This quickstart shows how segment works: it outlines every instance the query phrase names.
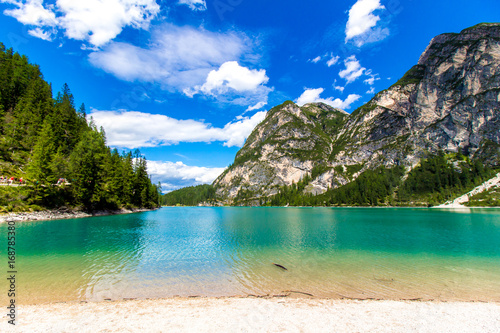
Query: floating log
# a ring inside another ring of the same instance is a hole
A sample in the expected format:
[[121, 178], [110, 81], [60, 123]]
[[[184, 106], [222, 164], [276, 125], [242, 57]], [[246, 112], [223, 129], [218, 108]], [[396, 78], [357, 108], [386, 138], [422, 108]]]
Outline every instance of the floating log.
[[288, 269], [281, 265], [280, 264], [272, 263], [274, 265], [284, 270], [288, 270]]

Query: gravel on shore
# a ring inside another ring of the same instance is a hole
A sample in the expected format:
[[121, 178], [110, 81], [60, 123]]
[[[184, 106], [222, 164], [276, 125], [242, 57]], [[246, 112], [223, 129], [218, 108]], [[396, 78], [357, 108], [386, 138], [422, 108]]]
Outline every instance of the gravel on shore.
[[327, 299], [280, 298], [177, 298], [150, 300], [136, 300], [89, 303], [59, 303], [19, 306], [15, 327], [7, 323], [8, 318], [4, 315], [0, 324], [0, 331], [6, 332], [180, 332], [352, 332], [498, 332], [500, 325], [500, 303], [454, 302], [386, 301], [371, 300], [367, 301]]
[[135, 209], [131, 210], [125, 209], [120, 210], [98, 211], [91, 214], [82, 211], [70, 210], [49, 210], [33, 212], [9, 213], [4, 214], [0, 215], [0, 223], [12, 221], [18, 222], [29, 221], [53, 220], [58, 219], [69, 219], [78, 218], [107, 215], [124, 214], [148, 211], [151, 209]]

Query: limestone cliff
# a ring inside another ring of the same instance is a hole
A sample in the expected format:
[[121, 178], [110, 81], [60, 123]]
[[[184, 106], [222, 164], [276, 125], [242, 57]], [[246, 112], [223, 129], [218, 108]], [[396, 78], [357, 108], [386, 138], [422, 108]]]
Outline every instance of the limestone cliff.
[[313, 178], [305, 191], [317, 194], [350, 182], [365, 170], [381, 166], [405, 165], [409, 170], [428, 154], [443, 150], [447, 152], [460, 152], [474, 159], [481, 159], [491, 165], [500, 165], [500, 24], [481, 24], [456, 33], [443, 34], [434, 38], [421, 56], [419, 62], [391, 87], [379, 93], [370, 101], [350, 114], [323, 104], [310, 104], [300, 107], [289, 101], [270, 110], [265, 120], [255, 128], [233, 163], [214, 183], [218, 196], [229, 202], [239, 196], [256, 197], [274, 194], [280, 185], [290, 185], [308, 174]]

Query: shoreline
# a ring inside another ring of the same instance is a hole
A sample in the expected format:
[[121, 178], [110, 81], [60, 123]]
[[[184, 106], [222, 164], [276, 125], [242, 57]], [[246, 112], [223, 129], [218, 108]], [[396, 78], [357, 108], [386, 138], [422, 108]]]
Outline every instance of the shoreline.
[[5, 315], [0, 325], [0, 331], [13, 332], [20, 329], [27, 332], [61, 332], [80, 331], [83, 327], [85, 332], [113, 332], [126, 331], [171, 332], [201, 331], [206, 332], [233, 332], [252, 331], [279, 332], [283, 331], [320, 332], [328, 331], [359, 332], [496, 332], [500, 326], [500, 303], [490, 302], [393, 301], [389, 300], [351, 300], [278, 297], [178, 297], [162, 299], [128, 300], [116, 301], [69, 303], [58, 303], [18, 306], [16, 327], [8, 324]]
[[428, 207], [424, 206], [217, 206], [215, 205], [211, 206], [207, 205], [199, 206], [192, 206], [186, 205], [184, 206], [162, 206], [159, 208], [224, 208], [372, 208], [379, 209], [392, 208], [415, 209], [449, 209], [453, 210], [456, 209], [460, 210], [467, 209], [500, 209], [500, 206], [441, 206], [442, 205]]
[[76, 210], [58, 210], [60, 209], [38, 211], [34, 212], [27, 212], [5, 213], [0, 214], [0, 224], [12, 221], [18, 222], [39, 221], [82, 218], [101, 216], [116, 215], [153, 211], [162, 208], [211, 208], [215, 207], [230, 208], [357, 208], [372, 209], [391, 208], [414, 209], [433, 209], [456, 210], [489, 209], [500, 209], [500, 207], [495, 207], [487, 206], [483, 207], [451, 206], [434, 206], [430, 207], [412, 206], [268, 206], [270, 207], [264, 206], [162, 206], [155, 209], [124, 209], [108, 211], [97, 211], [93, 213], [88, 213]]
[[67, 219], [81, 218], [101, 216], [127, 214], [151, 211], [156, 210], [154, 209], [138, 208], [140, 209], [127, 209], [113, 210], [97, 211], [93, 213], [88, 213], [76, 210], [61, 210], [57, 209], [51, 210], [46, 210], [34, 212], [29, 212], [7, 213], [0, 215], [0, 224], [13, 221], [17, 222], [40, 221]]

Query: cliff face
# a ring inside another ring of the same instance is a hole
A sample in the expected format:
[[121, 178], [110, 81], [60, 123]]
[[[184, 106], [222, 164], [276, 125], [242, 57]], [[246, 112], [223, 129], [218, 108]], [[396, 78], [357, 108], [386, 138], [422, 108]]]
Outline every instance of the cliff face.
[[371, 101], [349, 114], [322, 104], [310, 104], [300, 107], [289, 101], [270, 110], [265, 120], [257, 126], [237, 155], [234, 164], [214, 182], [218, 195], [231, 202], [237, 195], [246, 192], [253, 197], [264, 196], [276, 193], [278, 186], [296, 182], [308, 173], [313, 178], [305, 191], [317, 194], [344, 184], [354, 179], [362, 172], [382, 165], [389, 167], [401, 164], [410, 169], [429, 153], [435, 153], [441, 150], [448, 152], [461, 152], [473, 159], [483, 159], [487, 164], [500, 165], [500, 24], [482, 24], [465, 30], [458, 34], [443, 34], [434, 38], [421, 56], [419, 62], [391, 87], [377, 94]]
[[[333, 138], [348, 116], [346, 112], [321, 103], [317, 104], [309, 104], [300, 108], [292, 102], [287, 102], [270, 110], [263, 122], [256, 127], [242, 148], [237, 154], [233, 165], [224, 172], [215, 182], [218, 195], [227, 198], [233, 198], [242, 190], [267, 195], [275, 194], [279, 186], [296, 183], [307, 174], [311, 174], [315, 166], [327, 165], [333, 148]], [[328, 183], [319, 179], [309, 187], [311, 192], [320, 193], [328, 188]]]

